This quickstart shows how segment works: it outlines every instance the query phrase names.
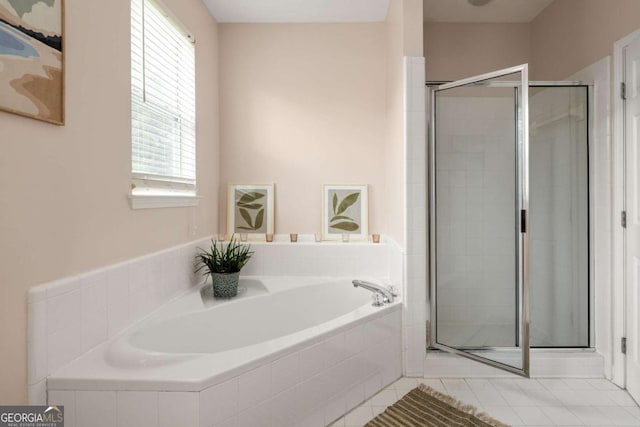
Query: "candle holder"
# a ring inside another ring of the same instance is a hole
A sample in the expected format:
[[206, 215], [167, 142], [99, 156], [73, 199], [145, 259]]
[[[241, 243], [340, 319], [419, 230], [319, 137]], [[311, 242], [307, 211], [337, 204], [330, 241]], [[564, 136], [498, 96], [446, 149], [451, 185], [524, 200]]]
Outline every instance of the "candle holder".
[[378, 244], [376, 243], [380, 243], [380, 234], [372, 234], [372, 242]]
[[265, 237], [266, 238], [266, 242], [273, 242], [274, 236], [274, 234], [272, 233], [267, 233]]
[[294, 243], [298, 241], [298, 234], [296, 233], [290, 233], [290, 240], [293, 244]]
[[343, 233], [342, 236], [342, 242], [347, 243], [348, 243], [350, 239], [350, 235], [347, 233]]

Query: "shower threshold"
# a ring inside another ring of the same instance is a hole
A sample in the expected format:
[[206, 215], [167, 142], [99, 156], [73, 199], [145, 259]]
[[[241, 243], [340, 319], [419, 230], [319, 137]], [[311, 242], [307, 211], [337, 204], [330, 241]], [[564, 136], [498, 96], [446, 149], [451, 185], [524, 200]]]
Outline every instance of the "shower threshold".
[[[599, 378], [604, 378], [604, 358], [593, 348], [532, 348], [530, 351], [531, 377], [539, 378], [544, 377]], [[459, 356], [435, 349], [428, 349], [424, 363], [424, 378], [435, 378], [448, 377], [452, 378], [489, 377], [517, 378], [518, 376], [502, 370]], [[491, 359], [507, 364], [512, 363], [522, 356], [518, 349], [485, 349], [467, 350], [472, 353], [485, 356], [490, 355]]]

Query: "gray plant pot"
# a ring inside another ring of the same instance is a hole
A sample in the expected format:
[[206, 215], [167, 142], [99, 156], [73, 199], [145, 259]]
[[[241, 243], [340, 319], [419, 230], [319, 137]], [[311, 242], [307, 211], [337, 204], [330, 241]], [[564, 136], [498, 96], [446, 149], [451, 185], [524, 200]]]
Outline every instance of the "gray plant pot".
[[240, 271], [235, 273], [212, 273], [213, 291], [215, 298], [231, 298], [237, 295]]

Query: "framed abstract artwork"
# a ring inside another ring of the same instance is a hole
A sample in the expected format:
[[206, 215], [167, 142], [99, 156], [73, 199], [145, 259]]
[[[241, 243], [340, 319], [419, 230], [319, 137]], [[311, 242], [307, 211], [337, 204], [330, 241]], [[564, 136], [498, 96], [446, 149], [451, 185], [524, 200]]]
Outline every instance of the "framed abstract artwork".
[[322, 223], [322, 236], [323, 240], [343, 240], [343, 235], [347, 234], [350, 240], [368, 240], [368, 185], [326, 184], [323, 186]]
[[228, 183], [227, 200], [227, 232], [229, 235], [245, 233], [252, 238], [257, 238], [264, 239], [265, 234], [274, 234], [274, 184], [246, 184]]
[[60, 125], [64, 124], [64, 37], [63, 32], [64, 20], [63, 16], [64, 10], [63, 0], [0, 0], [0, 110]]

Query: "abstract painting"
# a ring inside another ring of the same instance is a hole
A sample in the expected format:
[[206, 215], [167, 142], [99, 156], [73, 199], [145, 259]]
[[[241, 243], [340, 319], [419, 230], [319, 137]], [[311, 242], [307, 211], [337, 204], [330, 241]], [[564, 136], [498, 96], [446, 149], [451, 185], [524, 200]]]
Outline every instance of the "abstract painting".
[[227, 202], [227, 231], [229, 235], [244, 233], [252, 237], [258, 237], [263, 238], [266, 233], [274, 233], [274, 184], [243, 184], [231, 183], [228, 185]]
[[0, 0], [0, 109], [13, 113], [61, 125], [64, 121], [64, 96], [63, 15], [63, 0]]
[[342, 185], [324, 184], [323, 189], [322, 236], [323, 240], [340, 240], [344, 234], [348, 234], [350, 240], [366, 240], [368, 237], [368, 189], [367, 185]]

